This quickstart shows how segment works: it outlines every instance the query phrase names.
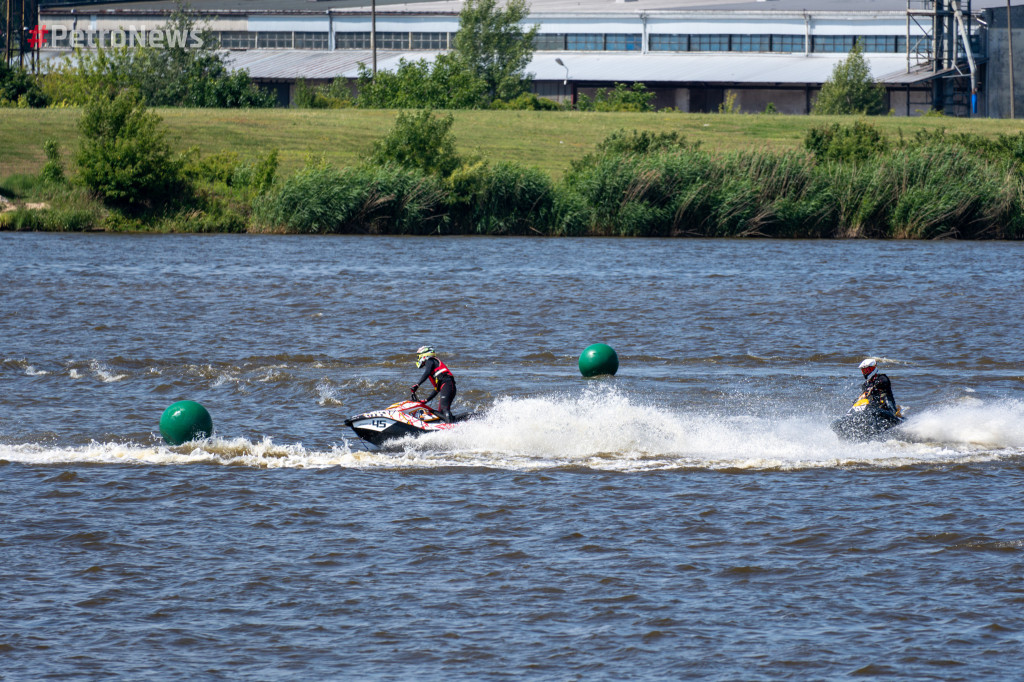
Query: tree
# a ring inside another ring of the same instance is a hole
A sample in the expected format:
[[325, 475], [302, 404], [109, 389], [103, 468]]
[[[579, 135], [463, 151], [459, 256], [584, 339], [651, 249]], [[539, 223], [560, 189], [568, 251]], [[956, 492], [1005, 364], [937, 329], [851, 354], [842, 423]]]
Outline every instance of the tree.
[[168, 35], [188, 36], [188, 46], [178, 39], [160, 48], [151, 46], [115, 47], [84, 51], [80, 50], [67, 57], [45, 77], [43, 86], [52, 101], [85, 104], [97, 93], [104, 92], [110, 97], [129, 89], [137, 91], [148, 106], [222, 107], [270, 107], [276, 103], [273, 94], [260, 89], [244, 71], [229, 71], [217, 50], [218, 46], [213, 33], [199, 25], [184, 5], [178, 5], [165, 26]]
[[827, 115], [855, 114], [868, 115], [881, 115], [886, 113], [884, 86], [875, 83], [871, 77], [867, 61], [863, 56], [861, 42], [858, 40], [846, 59], [837, 63], [829, 80], [825, 82], [812, 108], [812, 114]]
[[509, 0], [503, 9], [498, 9], [497, 0], [467, 0], [460, 14], [459, 29], [455, 36], [453, 56], [468, 71], [483, 82], [489, 99], [511, 100], [530, 89], [525, 70], [532, 57], [534, 37], [539, 29], [536, 25], [525, 31], [520, 24], [529, 15], [529, 7], [525, 0]]

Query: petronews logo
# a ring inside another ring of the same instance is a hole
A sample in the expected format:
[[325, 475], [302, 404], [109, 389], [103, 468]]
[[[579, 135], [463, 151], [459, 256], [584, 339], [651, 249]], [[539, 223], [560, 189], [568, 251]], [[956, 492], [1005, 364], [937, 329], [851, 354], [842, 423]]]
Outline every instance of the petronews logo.
[[202, 48], [205, 42], [197, 30], [186, 31], [160, 28], [148, 31], [144, 24], [140, 29], [133, 26], [105, 30], [89, 29], [70, 29], [59, 25], [48, 28], [44, 25], [37, 25], [29, 33], [28, 43], [34, 49], [49, 47], [58, 48], [135, 47], [149, 47], [161, 49], [174, 48]]

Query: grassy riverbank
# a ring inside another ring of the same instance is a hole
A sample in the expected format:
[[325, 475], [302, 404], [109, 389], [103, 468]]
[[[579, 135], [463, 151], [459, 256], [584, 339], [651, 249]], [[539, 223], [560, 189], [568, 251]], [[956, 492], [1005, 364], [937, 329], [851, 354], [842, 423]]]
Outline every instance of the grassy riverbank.
[[[473, 110], [452, 112], [459, 151], [467, 155], [477, 155], [489, 162], [511, 161], [538, 168], [558, 180], [572, 162], [592, 151], [609, 134], [620, 129], [679, 133], [710, 151], [770, 150], [783, 151], [800, 149], [809, 129], [835, 121], [850, 122], [851, 118], [768, 115], [721, 114], [551, 112]], [[329, 163], [340, 167], [357, 165], [365, 159], [374, 141], [387, 133], [397, 117], [396, 111], [353, 109], [331, 110], [266, 110], [156, 109], [170, 132], [172, 146], [181, 151], [195, 146], [205, 155], [229, 150], [251, 158], [278, 149], [281, 176], [288, 176], [303, 165], [309, 155], [324, 156]], [[47, 138], [57, 139], [68, 153], [77, 148], [80, 109], [5, 109], [0, 112], [0, 177], [38, 173], [45, 161], [42, 146]], [[1024, 128], [1018, 121], [985, 119], [877, 117], [869, 121], [890, 139], [913, 136], [917, 131], [945, 129], [952, 133], [968, 132], [987, 137], [1016, 134]]]
[[[105, 161], [113, 192], [91, 195], [72, 160], [79, 145], [78, 109], [27, 110], [7, 109], [0, 118], [0, 193], [14, 200], [16, 210], [0, 214], [0, 230], [256, 231], [306, 233], [487, 234], [936, 238], [1024, 238], [1024, 133], [1016, 121], [939, 118], [835, 118], [768, 115], [656, 114], [457, 110], [442, 126], [453, 137], [446, 148], [446, 171], [411, 160], [441, 138], [425, 131], [399, 142], [391, 156], [374, 153], [374, 141], [395, 134], [398, 112], [379, 110], [157, 110], [171, 146], [163, 145], [165, 157], [188, 152], [165, 168], [176, 168], [161, 192], [115, 179], [127, 165]], [[48, 162], [43, 150], [45, 140], [57, 140]], [[154, 145], [137, 145], [133, 164]]]

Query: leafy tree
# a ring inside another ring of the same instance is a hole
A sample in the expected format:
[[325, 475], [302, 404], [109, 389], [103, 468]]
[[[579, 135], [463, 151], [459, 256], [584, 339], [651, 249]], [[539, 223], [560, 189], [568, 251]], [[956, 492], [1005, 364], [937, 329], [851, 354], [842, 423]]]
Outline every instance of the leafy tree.
[[824, 84], [812, 108], [812, 114], [827, 115], [857, 114], [866, 115], [880, 115], [886, 113], [885, 102], [885, 87], [872, 81], [867, 61], [863, 56], [861, 42], [858, 40], [846, 59], [837, 63], [830, 78]]
[[529, 12], [525, 0], [510, 0], [504, 9], [498, 9], [496, 0], [467, 0], [460, 14], [460, 23], [452, 52], [438, 55], [432, 63], [424, 59], [411, 62], [403, 59], [395, 72], [381, 71], [374, 76], [365, 65], [360, 65], [358, 80], [358, 105], [362, 107], [383, 108], [443, 108], [447, 109], [486, 108], [495, 100], [512, 101], [529, 90], [529, 81], [524, 72], [532, 56], [532, 45], [538, 26], [525, 31], [519, 25]]
[[503, 9], [499, 8], [497, 0], [467, 0], [460, 14], [459, 29], [455, 36], [453, 53], [457, 61], [468, 71], [484, 82], [488, 99], [512, 100], [529, 89], [529, 83], [524, 71], [532, 58], [534, 37], [540, 28], [536, 25], [524, 31], [520, 24], [529, 15], [529, 7], [526, 0], [508, 0]]
[[159, 116], [147, 110], [136, 94], [125, 91], [112, 99], [102, 94], [94, 97], [85, 108], [79, 124], [81, 138], [76, 160], [82, 182], [108, 205], [134, 210], [157, 207], [185, 198], [187, 194], [187, 186], [182, 177], [183, 161], [172, 153]]
[[455, 138], [451, 130], [454, 120], [450, 113], [439, 119], [429, 110], [422, 110], [411, 114], [400, 112], [393, 128], [385, 137], [375, 142], [370, 163], [378, 165], [394, 164], [407, 168], [414, 168], [433, 175], [447, 177], [459, 167], [461, 160], [455, 146]]

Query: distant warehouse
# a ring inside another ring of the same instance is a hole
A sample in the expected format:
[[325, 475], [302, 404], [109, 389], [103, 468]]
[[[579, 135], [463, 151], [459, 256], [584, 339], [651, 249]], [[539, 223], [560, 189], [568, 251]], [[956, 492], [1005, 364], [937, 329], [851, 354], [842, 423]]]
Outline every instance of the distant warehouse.
[[[742, 112], [760, 112], [772, 105], [780, 113], [807, 114], [815, 96], [836, 65], [860, 40], [874, 79], [886, 87], [889, 108], [897, 115], [913, 117], [935, 108], [949, 115], [1009, 117], [1017, 92], [1011, 79], [1011, 58], [1020, 73], [1023, 66], [1010, 48], [1012, 37], [1024, 49], [1024, 12], [997, 0], [935, 0], [764, 0], [752, 2], [719, 0], [532, 0], [528, 25], [540, 25], [529, 70], [535, 94], [562, 102], [616, 83], [643, 83], [656, 93], [656, 106], [691, 112], [715, 112], [728, 95]], [[400, 60], [430, 59], [451, 47], [462, 2], [457, 0], [377, 1], [372, 9], [369, 0], [192, 0], [191, 7], [217, 36], [232, 67], [246, 70], [254, 80], [277, 91], [280, 104], [289, 105], [297, 80], [318, 83], [357, 78], [359, 63], [393, 70]], [[176, 6], [172, 0], [141, 0], [112, 3], [83, 2], [40, 8], [40, 21], [54, 33], [49, 56], [71, 48], [74, 36], [88, 33], [95, 43], [105, 43], [113, 33], [130, 29], [141, 33], [159, 29]]]

